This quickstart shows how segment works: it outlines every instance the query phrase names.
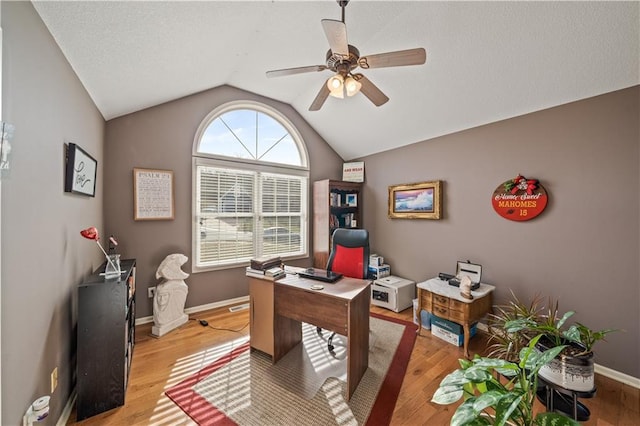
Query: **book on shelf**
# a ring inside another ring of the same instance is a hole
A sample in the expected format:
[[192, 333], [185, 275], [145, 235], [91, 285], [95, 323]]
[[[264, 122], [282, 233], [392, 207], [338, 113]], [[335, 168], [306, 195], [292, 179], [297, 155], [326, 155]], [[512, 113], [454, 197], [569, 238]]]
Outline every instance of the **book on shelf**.
[[336, 207], [341, 205], [341, 196], [340, 194], [335, 192], [331, 192], [330, 195], [330, 206], [332, 206]]

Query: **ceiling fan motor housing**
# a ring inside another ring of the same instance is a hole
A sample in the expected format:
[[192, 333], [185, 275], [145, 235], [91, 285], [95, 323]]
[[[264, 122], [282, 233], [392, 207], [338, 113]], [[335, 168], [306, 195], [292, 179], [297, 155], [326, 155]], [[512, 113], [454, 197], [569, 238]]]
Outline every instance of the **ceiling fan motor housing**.
[[349, 56], [345, 58], [343, 55], [337, 55], [332, 53], [331, 49], [328, 50], [326, 56], [326, 63], [328, 68], [334, 72], [338, 72], [345, 67], [339, 65], [347, 65], [346, 73], [354, 69], [358, 66], [359, 50], [355, 47], [351, 45], [348, 45], [349, 52]]

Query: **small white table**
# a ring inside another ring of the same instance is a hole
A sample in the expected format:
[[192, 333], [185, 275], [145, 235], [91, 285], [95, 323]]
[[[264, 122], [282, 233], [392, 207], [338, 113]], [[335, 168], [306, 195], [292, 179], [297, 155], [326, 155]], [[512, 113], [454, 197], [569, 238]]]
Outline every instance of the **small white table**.
[[[470, 334], [470, 326], [492, 310], [492, 293], [495, 287], [491, 285], [480, 283], [479, 288], [471, 292], [473, 299], [471, 300], [465, 298], [460, 295], [460, 288], [449, 285], [447, 281], [440, 280], [439, 278], [433, 278], [417, 284], [418, 298], [418, 314], [423, 309], [441, 318], [449, 320], [462, 325], [464, 330], [464, 351], [465, 357], [469, 358], [468, 345]], [[420, 334], [422, 327], [418, 327], [418, 334]]]

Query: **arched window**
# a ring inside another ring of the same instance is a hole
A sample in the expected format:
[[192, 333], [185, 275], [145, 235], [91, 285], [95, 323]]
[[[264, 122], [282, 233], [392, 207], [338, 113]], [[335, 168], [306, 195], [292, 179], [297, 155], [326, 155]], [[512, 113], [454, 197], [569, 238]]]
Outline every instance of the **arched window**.
[[279, 256], [283, 258], [303, 257], [308, 255], [308, 222], [307, 218], [308, 192], [308, 157], [302, 138], [292, 124], [277, 111], [263, 104], [244, 101], [228, 103], [211, 112], [200, 125], [194, 141], [193, 162], [194, 185], [193, 266], [194, 272], [241, 265], [253, 258], [268, 256]]

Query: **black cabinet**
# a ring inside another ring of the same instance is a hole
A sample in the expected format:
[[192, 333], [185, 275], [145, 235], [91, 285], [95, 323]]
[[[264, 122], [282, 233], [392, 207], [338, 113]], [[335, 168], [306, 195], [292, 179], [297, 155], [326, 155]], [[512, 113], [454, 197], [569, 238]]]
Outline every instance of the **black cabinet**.
[[136, 263], [135, 258], [121, 261], [122, 273], [119, 278], [106, 279], [99, 274], [104, 272], [105, 264], [100, 267], [78, 287], [77, 356], [77, 420], [81, 420], [124, 404], [135, 340], [135, 275]]

